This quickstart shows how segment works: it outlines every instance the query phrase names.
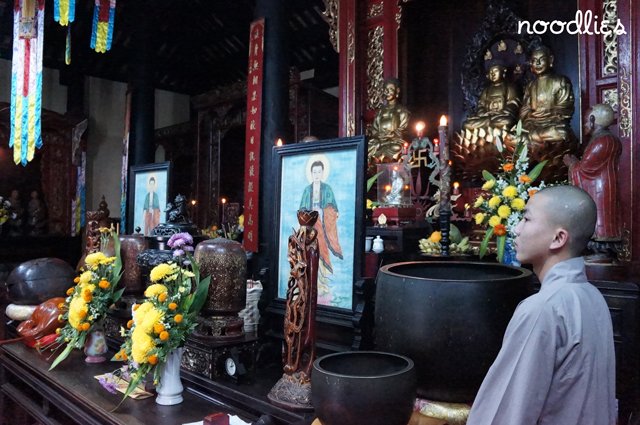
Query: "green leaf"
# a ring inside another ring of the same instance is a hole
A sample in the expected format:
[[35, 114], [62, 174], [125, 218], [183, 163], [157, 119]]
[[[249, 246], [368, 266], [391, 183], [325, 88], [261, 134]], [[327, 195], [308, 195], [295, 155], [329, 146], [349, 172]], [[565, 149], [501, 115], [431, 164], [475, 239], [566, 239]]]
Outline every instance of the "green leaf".
[[113, 293], [112, 299], [112, 303], [114, 303], [118, 301], [121, 297], [125, 289], [124, 287], [123, 287]]
[[539, 176], [543, 168], [549, 160], [544, 160], [535, 166], [534, 168], [528, 175], [531, 180], [530, 183], [533, 183]]
[[211, 278], [211, 276], [207, 276], [207, 277], [200, 281], [196, 290], [192, 298], [192, 302], [188, 309], [188, 313], [194, 315], [198, 313], [204, 305], [208, 294]]
[[53, 370], [57, 365], [66, 359], [73, 349], [74, 348], [71, 344], [67, 344], [65, 348], [58, 356], [53, 362], [49, 369], [49, 371]]
[[516, 125], [516, 135], [519, 136], [522, 134], [522, 121], [520, 120], [519, 119]]
[[367, 178], [366, 188], [366, 192], [370, 192], [368, 191], [370, 190], [377, 179], [383, 172], [384, 171], [380, 171], [368, 179]]
[[479, 257], [481, 260], [486, 253], [488, 246], [489, 241], [493, 235], [493, 229], [491, 226], [486, 232], [485, 236], [482, 242], [481, 243], [479, 250]]
[[486, 181], [495, 180], [497, 179], [491, 174], [491, 173], [486, 170], [483, 170], [482, 173], [483, 177]]
[[503, 236], [499, 236], [496, 238], [497, 246], [497, 257], [499, 262], [502, 263], [504, 258], [504, 253], [506, 237], [505, 235], [501, 235]]

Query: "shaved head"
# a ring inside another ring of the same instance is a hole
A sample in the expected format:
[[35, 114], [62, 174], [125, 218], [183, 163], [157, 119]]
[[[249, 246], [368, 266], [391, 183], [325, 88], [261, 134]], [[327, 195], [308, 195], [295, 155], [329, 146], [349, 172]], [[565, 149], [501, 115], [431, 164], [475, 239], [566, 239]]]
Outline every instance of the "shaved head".
[[587, 192], [575, 186], [567, 185], [549, 187], [542, 190], [534, 196], [543, 198], [548, 209], [547, 217], [554, 224], [565, 229], [569, 234], [569, 249], [573, 256], [580, 256], [586, 247], [595, 230], [597, 214], [596, 204]]

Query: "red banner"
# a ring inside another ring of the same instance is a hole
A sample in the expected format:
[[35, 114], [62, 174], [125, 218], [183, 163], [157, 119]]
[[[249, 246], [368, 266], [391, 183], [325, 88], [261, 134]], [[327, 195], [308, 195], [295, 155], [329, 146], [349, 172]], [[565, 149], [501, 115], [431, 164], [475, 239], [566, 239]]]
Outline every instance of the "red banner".
[[245, 251], [258, 252], [259, 191], [261, 128], [263, 69], [264, 37], [264, 17], [252, 22], [250, 29], [249, 56], [247, 87], [247, 107], [245, 153], [244, 198], [244, 231], [243, 244]]

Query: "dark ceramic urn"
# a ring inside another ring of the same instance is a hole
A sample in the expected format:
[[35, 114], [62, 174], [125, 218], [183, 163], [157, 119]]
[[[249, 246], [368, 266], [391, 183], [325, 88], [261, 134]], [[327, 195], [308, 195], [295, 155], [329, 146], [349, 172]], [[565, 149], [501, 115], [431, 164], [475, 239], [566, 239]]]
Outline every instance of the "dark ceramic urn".
[[313, 405], [317, 416], [323, 425], [406, 425], [410, 419], [416, 394], [416, 379], [413, 361], [407, 357], [390, 353], [370, 351], [356, 351], [330, 354], [317, 359], [314, 363], [311, 380]]
[[6, 281], [9, 298], [12, 303], [22, 305], [35, 305], [40, 304], [51, 298], [58, 297], [64, 297], [66, 292], [69, 287], [74, 286], [75, 271], [70, 265], [61, 259], [53, 258], [40, 258], [23, 262], [10, 273]]
[[123, 273], [121, 279], [121, 284], [125, 289], [124, 294], [142, 294], [145, 287], [141, 268], [136, 261], [139, 254], [148, 249], [148, 241], [143, 235], [137, 234], [132, 235], [120, 235], [119, 239], [121, 248], [121, 254]]
[[451, 402], [469, 402], [473, 400], [488, 370], [500, 349], [506, 327], [519, 302], [528, 295], [533, 274], [526, 269], [493, 263], [441, 261], [426, 261], [390, 264], [380, 269], [376, 279], [375, 340], [378, 349], [406, 355], [415, 361], [418, 380], [418, 395], [429, 400]]
[[200, 268], [201, 277], [211, 276], [208, 297], [204, 307], [204, 313], [212, 315], [231, 315], [235, 316], [246, 306], [246, 271], [247, 265], [246, 254], [240, 243], [224, 238], [216, 238], [204, 241], [198, 244], [195, 251], [195, 258]]

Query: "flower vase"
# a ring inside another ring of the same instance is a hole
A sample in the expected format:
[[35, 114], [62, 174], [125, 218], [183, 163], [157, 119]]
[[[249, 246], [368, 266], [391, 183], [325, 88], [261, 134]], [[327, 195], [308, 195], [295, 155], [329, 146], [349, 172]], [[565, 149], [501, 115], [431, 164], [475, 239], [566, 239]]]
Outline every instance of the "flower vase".
[[506, 241], [505, 245], [502, 264], [503, 263], [504, 264], [515, 266], [519, 266], [522, 264], [517, 260], [516, 256], [517, 254], [515, 249], [511, 243], [507, 242]]
[[84, 346], [84, 352], [86, 356], [85, 362], [90, 363], [100, 363], [106, 361], [104, 354], [106, 354], [108, 350], [104, 331], [102, 326], [96, 326], [93, 330], [89, 332], [86, 338]]
[[162, 405], [173, 405], [182, 403], [183, 399], [182, 394], [183, 390], [183, 386], [180, 379], [180, 368], [182, 356], [184, 352], [184, 346], [173, 350], [169, 353], [164, 364], [161, 371], [159, 384], [156, 389], [157, 394], [156, 403]]

